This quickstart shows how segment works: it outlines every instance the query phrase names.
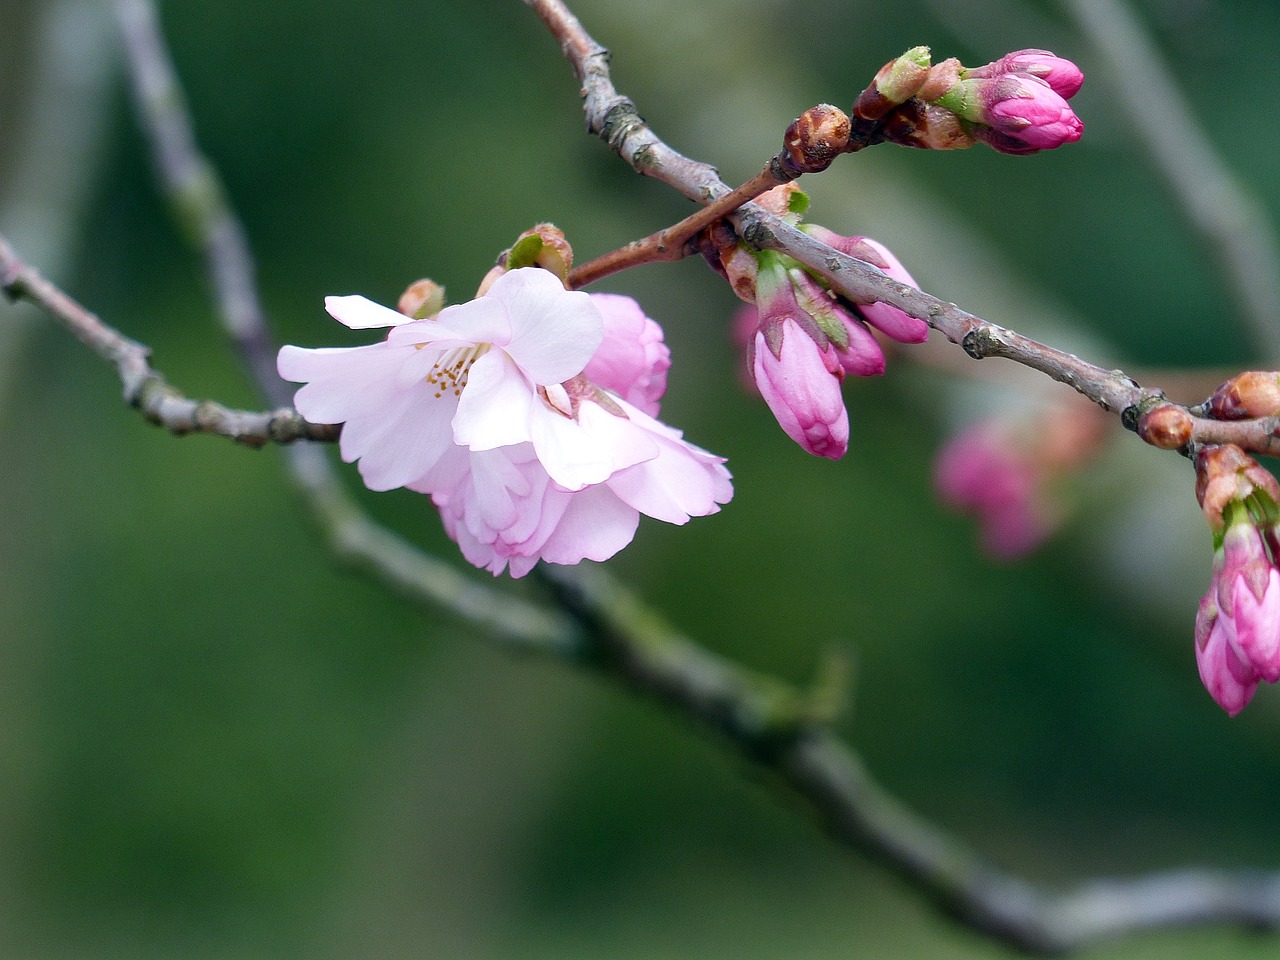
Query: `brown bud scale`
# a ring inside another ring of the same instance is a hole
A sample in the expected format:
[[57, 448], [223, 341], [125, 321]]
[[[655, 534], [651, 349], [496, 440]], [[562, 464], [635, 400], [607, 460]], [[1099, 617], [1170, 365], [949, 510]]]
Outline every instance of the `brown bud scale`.
[[826, 169], [840, 153], [844, 152], [849, 143], [851, 128], [849, 117], [841, 110], [829, 104], [820, 104], [808, 109], [788, 127], [784, 139], [784, 150], [792, 166], [800, 173], [815, 173]]
[[1137, 433], [1146, 442], [1160, 449], [1175, 450], [1181, 448], [1191, 440], [1193, 425], [1192, 417], [1184, 408], [1171, 404], [1163, 404], [1148, 411], [1138, 420]]

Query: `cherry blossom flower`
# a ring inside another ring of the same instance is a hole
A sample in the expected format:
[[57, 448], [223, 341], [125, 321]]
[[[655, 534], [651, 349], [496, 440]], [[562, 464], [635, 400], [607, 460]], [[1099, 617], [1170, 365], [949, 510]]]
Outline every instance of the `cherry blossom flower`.
[[548, 271], [525, 267], [498, 276], [481, 298], [442, 309], [434, 319], [413, 320], [361, 297], [330, 297], [325, 306], [336, 319], [354, 329], [392, 327], [384, 342], [363, 347], [310, 350], [286, 345], [277, 360], [282, 377], [304, 383], [294, 399], [299, 412], [313, 422], [344, 423], [339, 450], [346, 461], [357, 461], [366, 486], [379, 491], [401, 486], [430, 495], [441, 511], [446, 530], [470, 561], [493, 571], [522, 576], [540, 559], [560, 563], [607, 559], [632, 540], [641, 512], [675, 524], [715, 512], [733, 496], [724, 461], [684, 441], [680, 433], [654, 420], [670, 360], [658, 326], [630, 299], [569, 291]]

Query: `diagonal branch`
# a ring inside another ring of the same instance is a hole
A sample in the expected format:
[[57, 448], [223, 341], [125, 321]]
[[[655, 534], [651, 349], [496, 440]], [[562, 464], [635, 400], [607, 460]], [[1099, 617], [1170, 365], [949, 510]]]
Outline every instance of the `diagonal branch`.
[[[591, 572], [568, 575], [544, 570], [562, 603], [603, 649], [603, 669], [697, 721], [720, 730], [746, 754], [766, 764], [797, 794], [806, 799], [838, 839], [873, 856], [910, 881], [962, 923], [1030, 953], [1058, 954], [1140, 931], [1230, 921], [1252, 928], [1280, 928], [1280, 874], [1191, 870], [1155, 874], [1130, 880], [1099, 880], [1066, 894], [1049, 894], [985, 862], [933, 826], [918, 819], [871, 780], [855, 754], [821, 722], [797, 722], [794, 710], [782, 722], [764, 708], [778, 701], [756, 697], [739, 672], [709, 669], [706, 654], [655, 620], [614, 585]], [[872, 266], [838, 253], [750, 204], [733, 218], [743, 239], [759, 247], [782, 251], [826, 277], [837, 291], [859, 302], [885, 301], [928, 323], [976, 359], [1000, 355], [1040, 371], [1072, 387], [1135, 429], [1139, 412], [1163, 400], [1160, 392], [1145, 390], [1121, 371], [1109, 371], [1026, 338], [889, 278]], [[560, 0], [525, 0], [556, 37], [581, 82], [588, 129], [603, 139], [638, 171], [668, 183], [684, 195], [705, 204], [730, 191], [710, 167], [685, 158], [667, 146], [641, 121], [633, 103], [616, 92], [608, 75], [608, 52], [591, 38]]]
[[24, 299], [46, 310], [100, 357], [117, 367], [126, 403], [138, 409], [148, 421], [179, 435], [198, 432], [222, 435], [254, 448], [270, 442], [289, 443], [301, 439], [333, 441], [338, 435], [338, 426], [310, 424], [294, 411], [286, 408], [270, 412], [255, 412], [232, 409], [213, 401], [192, 400], [168, 383], [161, 373], [150, 367], [148, 348], [116, 331], [21, 260], [4, 237], [0, 235], [0, 288], [11, 300]]

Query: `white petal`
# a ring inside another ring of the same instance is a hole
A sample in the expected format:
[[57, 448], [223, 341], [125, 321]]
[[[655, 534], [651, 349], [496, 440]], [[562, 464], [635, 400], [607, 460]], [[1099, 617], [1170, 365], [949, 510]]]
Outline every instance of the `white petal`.
[[295, 406], [304, 417], [317, 423], [340, 423], [387, 402], [394, 391], [397, 372], [414, 351], [375, 344], [366, 347], [306, 349], [290, 346], [283, 347], [278, 355], [277, 367], [283, 379], [307, 382], [295, 395]]
[[644, 431], [635, 429], [626, 418], [616, 417], [593, 403], [582, 403], [577, 422], [562, 416], [543, 404], [535, 408], [529, 425], [532, 441], [542, 464], [554, 481], [569, 490], [575, 491], [589, 485], [603, 482], [619, 470], [657, 455], [658, 448]]
[[420, 322], [359, 295], [331, 296], [325, 298], [325, 309], [337, 320], [352, 329], [365, 329], [394, 327], [413, 322]]
[[424, 384], [412, 390], [399, 391], [378, 412], [346, 421], [340, 441], [340, 448], [345, 460], [359, 459], [359, 469], [366, 486], [373, 490], [388, 490], [418, 481], [433, 468], [453, 445], [451, 421], [457, 400], [449, 395], [436, 400], [430, 393], [430, 388]]
[[551, 272], [536, 268], [523, 268], [506, 273], [494, 283], [485, 298], [502, 303], [506, 308], [511, 324], [511, 340], [501, 344], [534, 383], [544, 385], [562, 382], [580, 373], [602, 342], [604, 334], [604, 321], [588, 294], [578, 291], [567, 291]]
[[453, 424], [455, 441], [477, 452], [530, 440], [529, 425], [530, 411], [541, 402], [510, 358], [500, 350], [492, 350], [471, 365], [467, 387], [463, 391]]
[[446, 307], [433, 319], [420, 321], [420, 327], [392, 331], [388, 338], [393, 342], [403, 342], [411, 338], [423, 343], [435, 343], [443, 347], [448, 346], [442, 341], [451, 341], [459, 345], [485, 343], [506, 344], [512, 337], [511, 323], [506, 306], [485, 296], [474, 300]]

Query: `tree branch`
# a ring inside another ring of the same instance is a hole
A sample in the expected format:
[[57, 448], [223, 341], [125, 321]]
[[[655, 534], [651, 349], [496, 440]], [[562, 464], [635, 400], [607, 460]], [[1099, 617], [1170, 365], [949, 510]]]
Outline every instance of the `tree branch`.
[[[729, 738], [743, 753], [767, 765], [798, 795], [805, 798], [838, 839], [883, 861], [963, 923], [1022, 950], [1046, 955], [1078, 950], [1099, 942], [1142, 931], [1214, 922], [1234, 922], [1253, 928], [1280, 928], [1280, 875], [1191, 870], [1157, 874], [1126, 881], [1101, 880], [1064, 895], [1049, 894], [987, 863], [904, 808], [870, 779], [854, 752], [802, 707], [805, 697], [773, 688], [765, 696], [744, 671], [718, 660], [674, 632], [596, 570], [565, 571], [540, 567], [559, 599], [598, 645], [600, 668]], [[1003, 356], [1064, 382], [1135, 429], [1138, 412], [1165, 401], [1160, 391], [1145, 390], [1122, 371], [1106, 370], [991, 323], [888, 277], [876, 268], [833, 250], [750, 204], [732, 219], [747, 243], [784, 252], [826, 277], [837, 291], [857, 302], [885, 301], [932, 325], [974, 358]], [[553, 33], [582, 84], [586, 125], [638, 171], [664, 181], [689, 198], [707, 204], [730, 191], [709, 166], [686, 159], [665, 145], [640, 119], [633, 102], [617, 93], [608, 76], [608, 52], [591, 38], [560, 0], [525, 0]], [[1232, 426], [1196, 418], [1196, 428], [1218, 430]]]

